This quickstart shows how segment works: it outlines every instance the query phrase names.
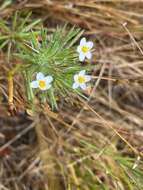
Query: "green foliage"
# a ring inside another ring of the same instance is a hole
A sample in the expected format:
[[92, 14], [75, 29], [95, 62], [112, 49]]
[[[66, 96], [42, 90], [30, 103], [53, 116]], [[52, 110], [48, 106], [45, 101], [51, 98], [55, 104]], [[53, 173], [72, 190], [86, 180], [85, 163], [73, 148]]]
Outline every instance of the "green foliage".
[[4, 10], [6, 8], [11, 5], [12, 1], [13, 0], [4, 0], [2, 3], [0, 0], [0, 11]]
[[[67, 33], [67, 27], [65, 26], [62, 28], [58, 28], [52, 35], [47, 35], [47, 31], [44, 29], [41, 30], [41, 33], [38, 38], [34, 32], [31, 33], [31, 41], [26, 43], [25, 42], [25, 47], [19, 45], [19, 52], [21, 52], [16, 55], [21, 58], [24, 62], [22, 71], [23, 71], [26, 81], [27, 87], [28, 99], [33, 102], [34, 96], [37, 92], [42, 102], [48, 101], [53, 109], [57, 107], [57, 100], [60, 100], [61, 97], [70, 96], [73, 91], [72, 87], [73, 81], [73, 76], [78, 72], [84, 68], [79, 61], [78, 55], [76, 51], [77, 47], [78, 46], [74, 46], [75, 43], [83, 33], [80, 29], [72, 28]], [[38, 93], [38, 91], [39, 90], [31, 90], [30, 83], [37, 72], [42, 72], [45, 76], [50, 75], [55, 79], [52, 84], [52, 88], [46, 91]], [[75, 91], [81, 95], [80, 91]], [[87, 65], [86, 68], [88, 70]]]
[[107, 190], [111, 189], [112, 190], [116, 189], [121, 190], [139, 190], [143, 189], [143, 179], [142, 181], [143, 175], [142, 169], [143, 163], [140, 159], [135, 168], [134, 165], [136, 162], [137, 158], [131, 158], [128, 156], [123, 156], [120, 152], [116, 150], [111, 146], [101, 149], [100, 144], [97, 144], [97, 138], [95, 141], [92, 138], [89, 140], [93, 142], [89, 142], [85, 140], [79, 140], [81, 143], [82, 150], [78, 151], [76, 149], [76, 157], [80, 157], [79, 158], [77, 162], [73, 162], [74, 164], [75, 171], [77, 178], [81, 180], [80, 181], [81, 189], [87, 189], [96, 190], [100, 189]]
[[0, 19], [0, 49], [7, 51], [8, 55], [8, 61], [12, 52], [17, 52], [17, 45], [20, 44], [18, 43], [23, 44], [25, 40], [29, 40], [31, 35], [31, 29], [35, 26], [40, 23], [40, 19], [32, 21], [30, 19], [31, 13], [27, 14], [25, 18], [23, 18], [23, 15], [17, 11], [11, 19], [7, 20]]

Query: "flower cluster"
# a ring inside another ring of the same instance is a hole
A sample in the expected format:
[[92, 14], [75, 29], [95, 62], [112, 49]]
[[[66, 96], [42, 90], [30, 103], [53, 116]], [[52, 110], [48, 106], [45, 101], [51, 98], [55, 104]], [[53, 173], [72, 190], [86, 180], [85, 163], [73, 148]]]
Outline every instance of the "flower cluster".
[[[36, 74], [36, 80], [32, 81], [31, 84], [31, 88], [38, 88], [43, 91], [50, 89], [52, 87], [52, 83], [54, 79], [53, 78], [52, 76], [44, 76], [44, 74], [40, 72]], [[82, 38], [78, 47], [77, 46], [77, 51], [79, 55], [79, 61], [83, 62], [86, 59], [84, 58], [90, 59], [92, 58], [92, 54], [91, 50], [93, 47], [93, 42], [89, 41], [86, 41], [86, 38]], [[90, 75], [86, 75], [86, 71], [85, 70], [81, 70], [80, 72], [75, 74], [73, 78], [74, 81], [72, 87], [74, 89], [76, 89], [80, 87], [82, 90], [86, 90], [87, 86], [86, 83], [90, 81], [91, 80], [91, 76]]]

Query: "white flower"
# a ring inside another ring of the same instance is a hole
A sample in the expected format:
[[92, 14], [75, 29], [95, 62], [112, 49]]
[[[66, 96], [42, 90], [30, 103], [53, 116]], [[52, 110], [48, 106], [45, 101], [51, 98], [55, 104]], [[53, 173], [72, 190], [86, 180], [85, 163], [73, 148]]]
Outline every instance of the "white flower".
[[82, 38], [80, 41], [80, 45], [77, 47], [77, 51], [79, 54], [79, 59], [80, 61], [84, 61], [85, 58], [90, 59], [92, 58], [92, 55], [91, 50], [93, 46], [93, 42], [89, 41], [87, 43], [86, 38]]
[[79, 87], [84, 90], [87, 88], [86, 83], [87, 81], [88, 83], [91, 79], [91, 76], [85, 74], [85, 70], [80, 71], [77, 75], [76, 73], [74, 76], [74, 83], [72, 87], [74, 88], [72, 89], [75, 89]]
[[51, 86], [51, 82], [53, 81], [53, 77], [51, 76], [47, 76], [45, 77], [43, 73], [39, 72], [38, 74], [37, 72], [36, 80], [31, 82], [31, 88], [39, 88], [41, 90], [46, 90], [50, 88]]

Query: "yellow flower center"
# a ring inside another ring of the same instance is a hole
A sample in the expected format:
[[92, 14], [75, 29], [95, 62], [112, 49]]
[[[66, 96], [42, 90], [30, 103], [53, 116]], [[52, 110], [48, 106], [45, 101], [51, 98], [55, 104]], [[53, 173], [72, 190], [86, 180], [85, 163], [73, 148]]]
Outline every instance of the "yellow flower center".
[[83, 46], [82, 48], [82, 52], [85, 53], [86, 53], [90, 50], [89, 49], [87, 46]]
[[39, 87], [43, 89], [46, 87], [46, 82], [44, 80], [40, 80], [39, 83]]
[[78, 82], [81, 84], [86, 82], [85, 79], [85, 77], [83, 76], [79, 76], [78, 78]]

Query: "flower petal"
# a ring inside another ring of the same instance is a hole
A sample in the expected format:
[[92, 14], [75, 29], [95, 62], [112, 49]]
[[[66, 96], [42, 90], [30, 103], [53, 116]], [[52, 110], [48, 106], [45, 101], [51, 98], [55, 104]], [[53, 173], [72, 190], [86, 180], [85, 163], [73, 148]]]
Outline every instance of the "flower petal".
[[92, 54], [89, 50], [89, 52], [87, 52], [85, 56], [88, 58], [86, 59], [91, 59], [92, 58]]
[[93, 44], [94, 46], [93, 42], [90, 41], [86, 43], [86, 45], [89, 49], [93, 48]]
[[88, 82], [91, 80], [91, 76], [89, 75], [85, 75], [85, 79], [87, 83]]
[[79, 55], [79, 59], [82, 63], [83, 62], [85, 58], [85, 54], [81, 53]]
[[40, 72], [38, 73], [37, 74], [36, 79], [39, 80], [45, 79], [44, 78], [44, 74]]
[[80, 53], [81, 52], [81, 48], [80, 44], [77, 48], [77, 52]]
[[48, 90], [45, 88], [47, 87], [42, 87], [42, 89], [39, 85], [39, 89], [42, 91]]
[[81, 70], [79, 73], [80, 76], [84, 76], [86, 71], [85, 70]]
[[80, 46], [82, 46], [86, 45], [86, 38], [84, 36], [80, 41]]
[[47, 90], [52, 87], [52, 85], [48, 83], [48, 85], [46, 82], [46, 89], [44, 90]]
[[30, 84], [31, 88], [38, 88], [39, 86], [39, 85], [38, 81], [32, 81]]
[[85, 83], [81, 84], [80, 85], [81, 89], [85, 90], [87, 87]]
[[75, 89], [79, 87], [79, 84], [75, 82], [75, 84], [74, 82], [72, 88]]
[[75, 74], [74, 77], [74, 81], [77, 82], [78, 80], [78, 74]]
[[47, 76], [43, 79], [47, 82], [45, 83], [51, 83], [53, 81], [53, 77], [51, 76]]

